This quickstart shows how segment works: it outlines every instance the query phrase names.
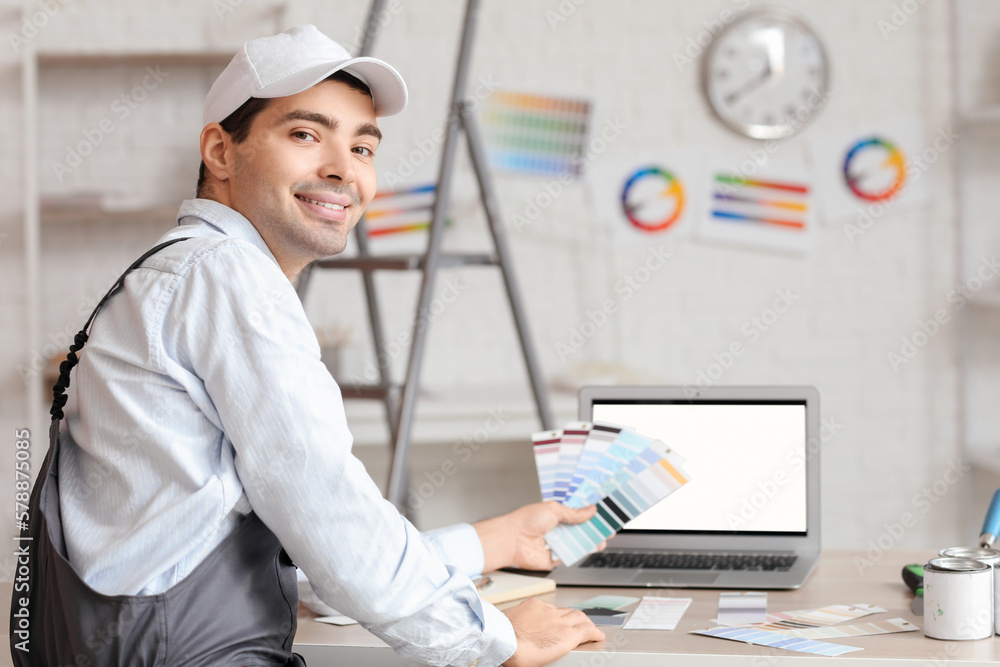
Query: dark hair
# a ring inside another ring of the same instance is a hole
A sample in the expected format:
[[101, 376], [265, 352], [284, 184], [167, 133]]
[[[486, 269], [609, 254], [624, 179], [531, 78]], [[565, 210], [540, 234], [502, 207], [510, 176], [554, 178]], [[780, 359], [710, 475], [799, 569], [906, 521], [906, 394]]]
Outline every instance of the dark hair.
[[[251, 97], [236, 110], [220, 122], [223, 129], [232, 139], [237, 144], [241, 144], [248, 138], [253, 120], [269, 106], [271, 98], [255, 98]], [[360, 92], [373, 99], [371, 91], [368, 85], [358, 78], [344, 71], [337, 71], [326, 78], [324, 81], [337, 81], [345, 84], [352, 89]], [[195, 196], [202, 197], [206, 183], [206, 168], [203, 160], [200, 166]]]

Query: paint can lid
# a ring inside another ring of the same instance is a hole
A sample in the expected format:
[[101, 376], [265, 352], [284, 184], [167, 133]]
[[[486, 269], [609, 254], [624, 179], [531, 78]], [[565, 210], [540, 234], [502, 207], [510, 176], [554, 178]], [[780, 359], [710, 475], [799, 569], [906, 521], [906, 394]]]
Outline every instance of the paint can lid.
[[947, 557], [932, 558], [925, 567], [925, 571], [929, 570], [937, 572], [952, 572], [956, 573], [967, 572], [977, 572], [991, 570], [990, 566], [979, 561], [967, 558]]
[[1000, 561], [1000, 551], [989, 548], [979, 547], [953, 547], [944, 549], [939, 552], [939, 556], [946, 557], [965, 558], [987, 562], [991, 564]]

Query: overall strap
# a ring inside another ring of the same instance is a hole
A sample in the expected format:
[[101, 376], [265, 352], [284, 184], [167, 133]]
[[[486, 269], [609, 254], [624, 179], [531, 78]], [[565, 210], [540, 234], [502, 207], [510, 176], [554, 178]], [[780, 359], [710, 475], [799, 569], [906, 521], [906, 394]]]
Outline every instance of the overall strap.
[[156, 246], [146, 252], [124, 271], [97, 305], [87, 320], [83, 328], [75, 335], [74, 342], [70, 347], [66, 360], [61, 363], [59, 368], [60, 374], [56, 383], [53, 387], [53, 401], [50, 413], [54, 421], [61, 420], [64, 415], [62, 409], [68, 401], [64, 391], [70, 386], [70, 372], [77, 364], [79, 359], [76, 353], [82, 349], [88, 340], [90, 328], [95, 317], [104, 304], [123, 287], [125, 277], [151, 256], [161, 250], [180, 241], [183, 241], [190, 237], [183, 237], [167, 241]]

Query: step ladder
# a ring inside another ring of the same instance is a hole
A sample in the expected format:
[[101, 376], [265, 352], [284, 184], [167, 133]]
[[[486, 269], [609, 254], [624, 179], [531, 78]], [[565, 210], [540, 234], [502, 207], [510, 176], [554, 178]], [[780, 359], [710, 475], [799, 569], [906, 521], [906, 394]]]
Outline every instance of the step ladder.
[[[409, 453], [413, 420], [436, 274], [441, 269], [470, 266], [497, 266], [501, 272], [523, 355], [536, 408], [543, 429], [553, 429], [554, 424], [538, 361], [528, 330], [524, 308], [514, 274], [502, 219], [490, 176], [487, 157], [471, 103], [465, 95], [479, 4], [479, 0], [468, 0], [451, 98], [426, 250], [422, 255], [371, 255], [364, 218], [355, 226], [359, 253], [349, 258], [330, 257], [312, 262], [300, 275], [297, 291], [303, 301], [315, 270], [348, 269], [361, 271], [365, 292], [378, 373], [378, 383], [344, 391], [344, 398], [377, 399], [383, 401], [391, 440], [391, 465], [386, 498], [402, 511], [408, 513], [406, 498], [409, 486]], [[495, 251], [487, 254], [451, 254], [440, 251], [460, 134], [464, 134]], [[422, 271], [422, 280], [404, 384], [392, 383], [373, 273], [380, 270]], [[367, 21], [359, 57], [371, 54], [385, 0], [374, 0]]]

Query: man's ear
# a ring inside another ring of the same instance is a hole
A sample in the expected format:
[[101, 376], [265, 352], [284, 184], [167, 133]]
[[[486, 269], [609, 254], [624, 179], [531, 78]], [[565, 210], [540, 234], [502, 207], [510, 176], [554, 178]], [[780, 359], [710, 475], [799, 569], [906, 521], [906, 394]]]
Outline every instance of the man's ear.
[[225, 182], [229, 180], [233, 169], [231, 148], [232, 140], [219, 123], [210, 123], [203, 128], [200, 137], [200, 147], [202, 159], [208, 172], [218, 181]]

